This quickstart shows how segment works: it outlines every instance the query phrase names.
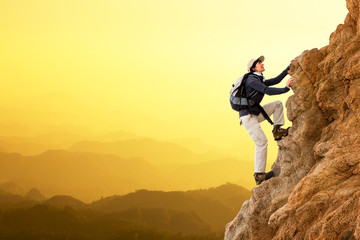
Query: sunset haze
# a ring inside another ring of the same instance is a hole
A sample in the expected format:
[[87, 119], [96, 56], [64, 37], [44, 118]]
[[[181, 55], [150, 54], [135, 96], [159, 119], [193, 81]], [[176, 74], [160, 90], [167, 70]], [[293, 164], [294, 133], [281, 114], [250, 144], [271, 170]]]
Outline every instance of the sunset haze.
[[[254, 144], [243, 127], [239, 127], [238, 114], [230, 108], [228, 95], [232, 83], [246, 71], [246, 65], [251, 58], [265, 55], [265, 77], [275, 77], [288, 66], [291, 60], [302, 53], [305, 49], [320, 48], [328, 44], [330, 34], [343, 22], [347, 13], [344, 1], [265, 1], [143, 0], [143, 1], [0, 1], [0, 77], [2, 85], [0, 90], [0, 146], [5, 152], [17, 152], [25, 155], [40, 155], [52, 148], [73, 152], [80, 141], [117, 142], [131, 139], [150, 139], [164, 144], [176, 144], [192, 152], [179, 156], [178, 160], [159, 159], [159, 161], [146, 159], [146, 154], [141, 154], [145, 161], [155, 164], [179, 164], [181, 156], [192, 156], [184, 160], [183, 164], [198, 164], [222, 159], [250, 162], [246, 166], [253, 166]], [[230, 179], [249, 189], [255, 185], [252, 182], [253, 168], [239, 169], [239, 176], [226, 179], [229, 166], [217, 163], [219, 179], [209, 182], [207, 188], [220, 183], [220, 175], [224, 182]], [[269, 139], [268, 167], [269, 169], [277, 154], [277, 146], [271, 137], [271, 128], [266, 121], [262, 125]], [[167, 187], [160, 183], [167, 175], [159, 177], [153, 189], [174, 190], [186, 188], [185, 184], [176, 184]], [[102, 135], [123, 130], [129, 137], [100, 139]], [[286, 100], [292, 93], [264, 98], [263, 104], [280, 98], [285, 106]], [[189, 185], [192, 188], [205, 187], [208, 175], [198, 172], [202, 183]], [[121, 158], [140, 157], [121, 154], [114, 151], [95, 151], [98, 154], [113, 154]], [[109, 190], [99, 194], [88, 194], [82, 198], [87, 201], [102, 194], [111, 194]], [[126, 187], [111, 189], [122, 193], [136, 189]], [[73, 134], [73, 138], [68, 136], [57, 142], [60, 133]], [[166, 157], [175, 149], [163, 147]], [[208, 154], [216, 157], [198, 158], [196, 154]], [[188, 173], [195, 170], [182, 170], [181, 174], [185, 179]], [[47, 135], [49, 139], [40, 141], [38, 135]], [[21, 140], [7, 137], [21, 137]], [[1, 179], [7, 182], [15, 179]], [[277, 86], [285, 86], [285, 81]], [[91, 151], [91, 147], [81, 151]], [[151, 188], [150, 184], [142, 188]]]

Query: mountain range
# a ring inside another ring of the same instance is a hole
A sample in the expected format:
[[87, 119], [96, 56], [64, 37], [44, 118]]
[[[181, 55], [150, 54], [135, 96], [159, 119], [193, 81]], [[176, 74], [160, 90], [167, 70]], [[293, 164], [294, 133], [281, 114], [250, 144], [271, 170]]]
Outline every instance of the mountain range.
[[242, 183], [246, 186], [251, 185], [253, 180], [247, 169], [252, 168], [252, 162], [240, 161], [232, 159], [224, 159], [198, 163], [180, 163], [171, 165], [155, 165], [142, 158], [122, 158], [113, 154], [105, 154], [86, 152], [73, 152], [61, 150], [49, 150], [39, 155], [29, 156], [25, 156], [15, 153], [0, 153], [0, 181], [5, 182], [12, 181], [28, 189], [37, 186], [46, 196], [57, 195], [71, 195], [84, 201], [90, 202], [103, 196], [115, 194], [123, 194], [140, 189], [165, 190], [188, 190], [218, 185], [228, 182]]
[[[121, 229], [125, 227], [130, 228], [151, 229], [162, 232], [167, 232], [172, 234], [199, 235], [223, 232], [225, 224], [240, 207], [244, 201], [250, 197], [251, 193], [243, 187], [229, 183], [213, 188], [181, 192], [177, 191], [168, 192], [141, 190], [124, 195], [115, 195], [87, 204], [71, 196], [54, 196], [48, 199], [40, 201], [35, 201], [22, 196], [4, 192], [0, 196], [0, 221], [6, 232], [15, 229], [21, 229], [26, 232], [25, 228], [40, 231], [47, 231], [62, 232], [69, 226], [76, 228], [82, 225], [82, 229], [101, 222], [97, 227], [99, 231], [103, 231], [110, 223]], [[42, 230], [38, 229], [42, 225]]]
[[156, 142], [165, 144], [172, 144], [175, 146], [189, 150], [194, 153], [208, 153], [206, 152], [220, 153], [224, 157], [233, 156], [222, 149], [215, 146], [208, 144], [197, 138], [187, 138], [163, 140], [157, 140], [147, 137], [141, 136], [128, 132], [119, 130], [102, 134], [93, 135], [78, 134], [62, 131], [58, 131], [50, 132], [30, 137], [8, 136], [0, 136], [0, 152], [19, 153], [23, 155], [37, 155], [51, 149], [59, 149], [66, 150], [77, 145], [77, 143], [90, 142], [94, 142], [107, 143], [132, 140], [131, 141], [144, 139], [153, 140]]

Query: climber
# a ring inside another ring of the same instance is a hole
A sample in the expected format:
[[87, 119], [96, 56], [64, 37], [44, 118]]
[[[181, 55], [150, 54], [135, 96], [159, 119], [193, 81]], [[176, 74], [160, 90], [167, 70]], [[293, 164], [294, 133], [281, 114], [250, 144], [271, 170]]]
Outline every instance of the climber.
[[[275, 139], [277, 141], [288, 135], [288, 128], [286, 129], [281, 128], [284, 124], [283, 105], [281, 101], [274, 101], [263, 106], [263, 110], [256, 106], [250, 106], [247, 108], [239, 110], [240, 125], [244, 125], [250, 136], [255, 143], [255, 171], [254, 176], [256, 184], [258, 185], [274, 176], [273, 170], [267, 173], [265, 172], [266, 166], [268, 141], [259, 123], [266, 119], [272, 123], [271, 119], [267, 116], [273, 115], [273, 128], [272, 132]], [[265, 94], [270, 95], [276, 95], [288, 92], [293, 79], [289, 78], [286, 83], [286, 87], [282, 88], [278, 88], [268, 87], [280, 83], [287, 74], [293, 61], [298, 59], [297, 58], [293, 59], [288, 67], [278, 76], [269, 80], [265, 80], [263, 73], [265, 71], [264, 64], [264, 56], [259, 56], [261, 57], [249, 60], [247, 67], [249, 74], [245, 83], [245, 92], [248, 98], [254, 102], [260, 104]]]

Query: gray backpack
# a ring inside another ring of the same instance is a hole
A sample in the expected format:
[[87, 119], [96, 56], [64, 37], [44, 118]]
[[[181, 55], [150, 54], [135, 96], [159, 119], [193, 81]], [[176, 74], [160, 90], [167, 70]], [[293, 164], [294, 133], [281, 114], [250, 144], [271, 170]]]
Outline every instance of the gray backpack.
[[237, 79], [237, 81], [233, 84], [231, 89], [230, 92], [230, 102], [231, 106], [235, 111], [239, 111], [239, 110], [248, 108], [251, 106], [255, 105], [255, 102], [247, 98], [245, 86], [245, 84], [250, 73], [246, 73], [248, 74], [243, 75]]

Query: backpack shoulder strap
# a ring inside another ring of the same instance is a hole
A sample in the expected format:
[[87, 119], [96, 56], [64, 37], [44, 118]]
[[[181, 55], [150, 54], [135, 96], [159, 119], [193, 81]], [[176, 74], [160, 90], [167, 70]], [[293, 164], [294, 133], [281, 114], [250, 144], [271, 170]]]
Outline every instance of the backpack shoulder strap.
[[262, 81], [261, 76], [258, 75], [253, 73], [248, 74], [252, 76], [253, 76], [260, 80], [261, 81]]
[[233, 92], [237, 91], [235, 95], [235, 97], [243, 97], [244, 93], [246, 92], [245, 89], [245, 85], [249, 75], [251, 74], [248, 73], [244, 75], [243, 76], [241, 83], [241, 84], [232, 91]]
[[272, 121], [266, 112], [263, 108], [259, 103], [255, 103], [255, 105], [260, 111], [263, 115], [266, 120], [272, 125], [274, 125], [273, 121]]

